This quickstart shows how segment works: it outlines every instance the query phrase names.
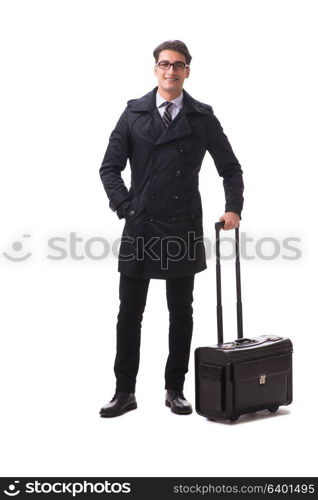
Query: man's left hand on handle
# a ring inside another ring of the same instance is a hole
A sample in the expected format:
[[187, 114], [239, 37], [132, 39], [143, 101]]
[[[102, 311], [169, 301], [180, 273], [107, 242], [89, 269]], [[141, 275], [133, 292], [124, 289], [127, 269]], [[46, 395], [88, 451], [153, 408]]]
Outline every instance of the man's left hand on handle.
[[240, 217], [237, 213], [233, 212], [226, 212], [219, 218], [219, 222], [225, 221], [224, 222], [223, 230], [229, 230], [234, 229], [239, 227], [240, 223]]

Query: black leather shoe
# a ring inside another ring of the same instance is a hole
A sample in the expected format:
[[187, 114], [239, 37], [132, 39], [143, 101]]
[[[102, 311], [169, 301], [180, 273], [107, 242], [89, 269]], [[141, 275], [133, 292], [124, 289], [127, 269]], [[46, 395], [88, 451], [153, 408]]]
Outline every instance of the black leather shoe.
[[170, 407], [172, 412], [178, 414], [191, 414], [192, 412], [192, 407], [190, 403], [186, 400], [182, 391], [167, 390], [166, 393], [166, 400], [165, 402], [166, 406]]
[[137, 404], [136, 399], [134, 393], [117, 392], [109, 403], [102, 407], [100, 411], [100, 416], [106, 418], [119, 416], [129, 411], [137, 408]]

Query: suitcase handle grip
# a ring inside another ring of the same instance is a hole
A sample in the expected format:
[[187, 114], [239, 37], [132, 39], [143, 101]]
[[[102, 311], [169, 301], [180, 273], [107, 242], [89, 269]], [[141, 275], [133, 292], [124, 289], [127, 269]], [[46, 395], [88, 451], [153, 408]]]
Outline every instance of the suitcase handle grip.
[[[224, 225], [224, 221], [215, 222], [216, 240], [216, 274], [217, 296], [217, 321], [218, 341], [219, 345], [223, 343], [223, 318], [222, 307], [221, 284], [221, 276], [220, 253], [220, 230]], [[235, 250], [236, 258], [235, 262], [236, 274], [236, 287], [237, 305], [236, 309], [237, 313], [237, 339], [243, 339], [243, 324], [242, 313], [241, 290], [240, 260], [239, 253], [239, 228], [235, 228]]]
[[219, 222], [216, 222], [215, 225], [215, 230], [217, 231], [224, 227], [225, 222], [223, 221]]
[[230, 343], [222, 344], [222, 349], [238, 349], [248, 347], [254, 347], [254, 346], [262, 344], [269, 341], [273, 342], [275, 341], [282, 340], [282, 337], [274, 336], [270, 337], [266, 337], [266, 335], [253, 339], [248, 339], [246, 338], [242, 339], [238, 339]]
[[246, 338], [238, 338], [240, 339], [236, 339], [235, 342], [236, 344], [240, 344], [254, 342], [254, 340]]

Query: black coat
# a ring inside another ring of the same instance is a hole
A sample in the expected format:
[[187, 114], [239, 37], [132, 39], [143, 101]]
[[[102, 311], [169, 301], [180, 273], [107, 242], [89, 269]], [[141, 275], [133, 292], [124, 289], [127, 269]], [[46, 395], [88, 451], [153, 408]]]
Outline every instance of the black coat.
[[[219, 174], [223, 179], [226, 202], [225, 210], [241, 214], [243, 203], [243, 184], [241, 167], [222, 128], [211, 107], [196, 100], [184, 91], [183, 108], [167, 128], [156, 107], [156, 88], [141, 98], [128, 101], [127, 106], [110, 137], [109, 143], [100, 170], [100, 176], [109, 199], [111, 209], [117, 212], [118, 217], [126, 219], [120, 248], [118, 270], [129, 276], [155, 278], [179, 277], [194, 274], [206, 268], [205, 250], [203, 240], [201, 199], [198, 187], [198, 175], [207, 149], [212, 156]], [[127, 190], [120, 173], [126, 166], [128, 158], [131, 169], [131, 188]]]

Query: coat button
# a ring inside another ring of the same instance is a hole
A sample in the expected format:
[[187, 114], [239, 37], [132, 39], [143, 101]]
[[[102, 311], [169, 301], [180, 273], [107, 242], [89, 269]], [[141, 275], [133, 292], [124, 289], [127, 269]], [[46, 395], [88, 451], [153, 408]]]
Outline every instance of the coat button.
[[135, 211], [133, 210], [131, 210], [127, 213], [131, 216], [135, 214]]
[[153, 222], [153, 218], [150, 216], [148, 216], [148, 218], [149, 222]]
[[180, 170], [177, 170], [175, 173], [176, 176], [179, 176], [181, 172]]
[[180, 146], [179, 145], [178, 150], [181, 154], [182, 153], [184, 152], [184, 149]]
[[156, 196], [154, 192], [151, 192], [151, 197], [154, 198]]
[[178, 195], [174, 194], [172, 196], [173, 199], [177, 200], [178, 199]]

